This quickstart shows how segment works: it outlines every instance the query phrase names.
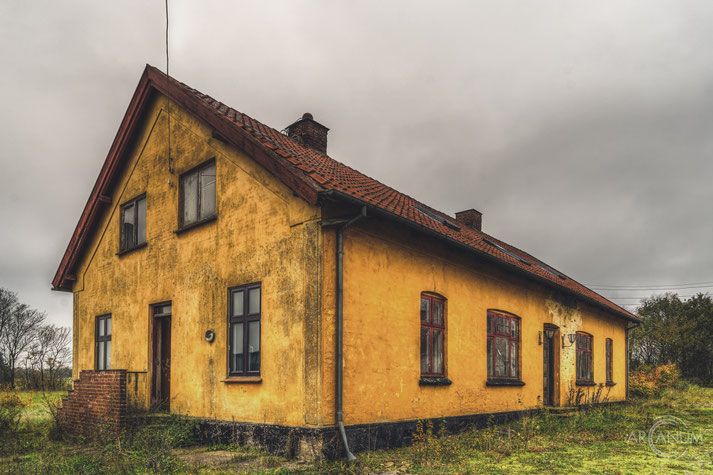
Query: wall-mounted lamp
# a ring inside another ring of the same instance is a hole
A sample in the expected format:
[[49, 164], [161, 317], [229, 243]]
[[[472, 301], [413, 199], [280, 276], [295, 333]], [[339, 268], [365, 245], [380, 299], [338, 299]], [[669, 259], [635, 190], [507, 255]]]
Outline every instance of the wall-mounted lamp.
[[[544, 333], [545, 337], [549, 339], [553, 339], [556, 331], [556, 328], [546, 327], [544, 331]], [[539, 345], [543, 345], [543, 332], [539, 330], [538, 335]]]
[[[565, 336], [564, 334], [562, 337], [562, 348], [571, 347], [576, 339], [576, 334], [568, 334]], [[570, 344], [569, 345], [565, 345], [565, 339], [567, 339], [568, 340]]]

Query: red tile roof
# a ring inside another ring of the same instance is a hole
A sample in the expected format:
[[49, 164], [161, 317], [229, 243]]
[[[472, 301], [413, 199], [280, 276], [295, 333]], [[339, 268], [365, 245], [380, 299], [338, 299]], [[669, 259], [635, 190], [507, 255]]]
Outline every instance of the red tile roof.
[[[568, 277], [561, 278], [540, 267], [538, 263], [546, 265], [529, 254], [487, 234], [461, 225], [448, 227], [443, 221], [455, 223], [455, 219], [424, 204], [319, 152], [301, 145], [282, 133], [172, 78], [167, 83], [165, 75], [157, 69], [147, 65], [132, 102], [140, 113], [140, 107], [135, 105], [138, 96], [146, 97], [142, 89], [153, 88], [170, 97], [211, 125], [230, 142], [241, 148], [280, 178], [299, 195], [314, 204], [318, 201], [320, 193], [334, 193], [371, 207], [376, 210], [460, 245], [536, 280], [584, 299], [629, 320], [640, 321], [638, 317]], [[63, 268], [62, 264], [53, 282], [55, 289], [66, 290], [67, 286], [62, 273], [66, 274], [72, 269], [69, 264]], [[121, 135], [131, 133], [131, 124], [125, 124], [132, 110], [131, 104], [112, 149]], [[111, 159], [117, 160], [110, 152], [97, 184], [99, 183]], [[505, 252], [485, 241], [491, 241], [509, 252]], [[427, 212], [418, 211], [418, 206]], [[93, 201], [91, 196], [87, 206]]]

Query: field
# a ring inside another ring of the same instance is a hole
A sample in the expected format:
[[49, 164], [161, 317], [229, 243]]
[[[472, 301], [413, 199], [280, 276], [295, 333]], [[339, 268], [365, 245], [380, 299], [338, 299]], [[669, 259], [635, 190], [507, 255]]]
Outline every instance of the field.
[[[425, 425], [415, 434], [416, 443], [403, 449], [357, 454], [357, 462], [350, 464], [338, 461], [308, 463], [265, 454], [255, 449], [228, 446], [198, 447], [193, 442], [191, 421], [178, 417], [169, 417], [160, 425], [137, 428], [118, 439], [92, 443], [59, 433], [55, 430], [42, 395], [37, 393], [18, 393], [25, 403], [18, 433], [0, 437], [0, 473], [192, 473], [203, 474], [248, 472], [271, 473], [536, 473], [656, 473], [667, 472], [692, 473], [713, 472], [713, 389], [689, 385], [667, 390], [657, 398], [635, 401], [624, 406], [600, 408], [563, 415], [544, 413], [505, 425], [493, 426], [456, 435], [443, 435]], [[672, 454], [659, 457], [650, 447], [646, 436], [658, 417], [665, 415], [675, 416], [685, 423], [685, 433], [693, 436], [658, 441], [657, 447]], [[51, 393], [48, 398], [55, 400], [61, 397], [61, 393]]]

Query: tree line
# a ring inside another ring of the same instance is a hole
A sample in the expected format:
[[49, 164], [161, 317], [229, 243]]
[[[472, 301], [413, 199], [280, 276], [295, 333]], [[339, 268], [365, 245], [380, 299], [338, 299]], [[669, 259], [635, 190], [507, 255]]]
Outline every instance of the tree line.
[[702, 293], [683, 301], [676, 293], [669, 293], [644, 299], [636, 314], [643, 318], [642, 324], [631, 331], [631, 348], [632, 368], [643, 366], [658, 366], [663, 364], [676, 363], [683, 377], [704, 385], [713, 385], [713, 299], [710, 295]]
[[16, 293], [0, 287], [0, 387], [6, 386], [13, 388], [20, 386], [26, 389], [58, 389], [66, 385], [66, 378], [71, 376], [71, 328], [61, 327], [46, 323], [46, 314], [19, 301]]

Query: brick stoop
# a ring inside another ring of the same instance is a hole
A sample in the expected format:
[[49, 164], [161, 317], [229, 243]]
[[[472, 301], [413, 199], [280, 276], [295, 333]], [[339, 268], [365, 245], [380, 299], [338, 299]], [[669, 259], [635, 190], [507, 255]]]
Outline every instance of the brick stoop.
[[93, 438], [100, 436], [108, 432], [116, 434], [121, 430], [125, 422], [127, 409], [126, 390], [127, 370], [107, 370], [105, 371], [81, 371], [79, 380], [74, 381], [73, 389], [69, 391], [58, 411], [58, 417], [59, 425], [66, 431]]

